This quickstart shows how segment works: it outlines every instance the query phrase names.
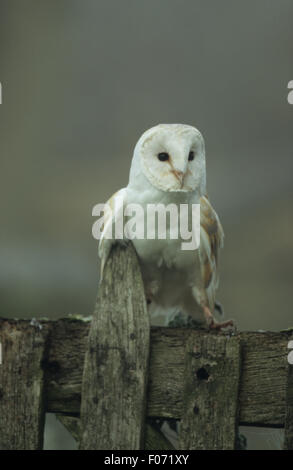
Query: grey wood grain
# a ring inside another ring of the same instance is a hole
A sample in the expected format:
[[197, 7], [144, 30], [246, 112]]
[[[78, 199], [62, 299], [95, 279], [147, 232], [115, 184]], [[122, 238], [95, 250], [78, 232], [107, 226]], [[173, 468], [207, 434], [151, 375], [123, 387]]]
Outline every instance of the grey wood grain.
[[48, 332], [48, 327], [40, 327], [40, 325], [22, 321], [5, 320], [0, 322], [0, 340], [2, 348], [2, 363], [0, 367], [0, 441], [2, 449], [11, 450], [33, 450], [42, 449], [43, 439], [45, 407], [44, 396], [44, 379], [43, 362]]
[[81, 449], [93, 449], [129, 450], [142, 448], [144, 435], [146, 404], [146, 392], [148, 380], [148, 372], [150, 337], [150, 323], [145, 300], [144, 289], [137, 257], [132, 244], [125, 247], [118, 246], [114, 247], [105, 267], [103, 280], [99, 288], [97, 303], [91, 324], [86, 349], [82, 384], [81, 417]]
[[[287, 388], [286, 404], [285, 415], [285, 427], [284, 448], [286, 450], [293, 450], [293, 364], [289, 363], [288, 365]], [[289, 340], [293, 342], [293, 334]]]
[[201, 332], [192, 332], [189, 336], [186, 348], [183, 402], [184, 403], [179, 436], [180, 449], [187, 450], [231, 450], [235, 448], [238, 420], [238, 395], [240, 376], [240, 338]]

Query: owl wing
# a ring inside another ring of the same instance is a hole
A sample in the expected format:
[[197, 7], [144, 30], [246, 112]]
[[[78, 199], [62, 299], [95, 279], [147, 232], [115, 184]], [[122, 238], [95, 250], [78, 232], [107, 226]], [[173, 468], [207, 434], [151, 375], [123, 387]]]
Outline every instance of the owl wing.
[[101, 231], [101, 235], [99, 243], [98, 253], [101, 260], [100, 280], [102, 280], [104, 267], [110, 253], [112, 245], [116, 242], [115, 235], [115, 221], [117, 222], [118, 218], [123, 216], [123, 211], [125, 202], [126, 192], [126, 188], [122, 188], [111, 196], [111, 197], [106, 203], [104, 213], [104, 220]]
[[216, 291], [218, 286], [219, 280], [218, 268], [219, 254], [220, 249], [223, 247], [224, 241], [224, 234], [223, 229], [217, 214], [211, 205], [207, 197], [208, 196], [202, 196], [200, 200], [200, 211], [201, 233], [199, 253], [200, 255], [201, 271], [204, 287], [210, 310], [213, 311], [215, 302]]

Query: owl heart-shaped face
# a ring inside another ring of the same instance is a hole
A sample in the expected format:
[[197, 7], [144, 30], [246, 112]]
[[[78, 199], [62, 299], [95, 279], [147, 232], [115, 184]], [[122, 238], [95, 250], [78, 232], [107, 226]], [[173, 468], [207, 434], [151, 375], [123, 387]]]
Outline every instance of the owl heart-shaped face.
[[200, 190], [205, 186], [205, 154], [203, 137], [197, 129], [191, 126], [178, 124], [167, 124], [165, 125], [159, 125], [145, 132], [140, 139], [135, 149], [135, 153], [139, 153], [142, 171], [152, 185], [158, 189], [171, 192], [188, 192]]

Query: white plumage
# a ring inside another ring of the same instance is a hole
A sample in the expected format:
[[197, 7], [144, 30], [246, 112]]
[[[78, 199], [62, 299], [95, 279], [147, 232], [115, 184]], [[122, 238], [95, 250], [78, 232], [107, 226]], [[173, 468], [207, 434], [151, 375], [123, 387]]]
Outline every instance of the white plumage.
[[[184, 204], [191, 208], [191, 204], [200, 204], [200, 246], [198, 250], [184, 251], [181, 247], [182, 239], [158, 239], [154, 240], [144, 239], [136, 239], [132, 240], [140, 261], [146, 296], [152, 316], [162, 312], [169, 319], [171, 315], [180, 311], [198, 320], [205, 319], [209, 327], [219, 328], [231, 325], [231, 321], [216, 323], [213, 316], [216, 291], [218, 284], [218, 253], [223, 244], [224, 234], [218, 217], [207, 198], [206, 189], [205, 150], [203, 137], [197, 129], [189, 125], [175, 124], [163, 124], [151, 128], [142, 135], [136, 145], [131, 166], [128, 186], [115, 193], [108, 202], [113, 212], [105, 213], [104, 228], [99, 247], [99, 255], [102, 261], [102, 272], [114, 240], [107, 239], [106, 235], [109, 228], [113, 226], [115, 212], [129, 204], [139, 204], [144, 208], [149, 204]], [[167, 227], [167, 236], [170, 229], [170, 223]]]

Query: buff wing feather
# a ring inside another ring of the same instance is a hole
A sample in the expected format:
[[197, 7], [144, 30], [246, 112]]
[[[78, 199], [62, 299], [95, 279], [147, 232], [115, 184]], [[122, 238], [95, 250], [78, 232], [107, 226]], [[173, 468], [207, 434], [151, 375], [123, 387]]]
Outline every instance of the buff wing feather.
[[210, 310], [213, 312], [214, 308], [216, 293], [219, 281], [219, 253], [224, 243], [224, 234], [223, 229], [217, 214], [208, 200], [207, 196], [202, 196], [200, 200], [201, 218], [201, 233], [200, 254], [201, 270], [203, 282]]

